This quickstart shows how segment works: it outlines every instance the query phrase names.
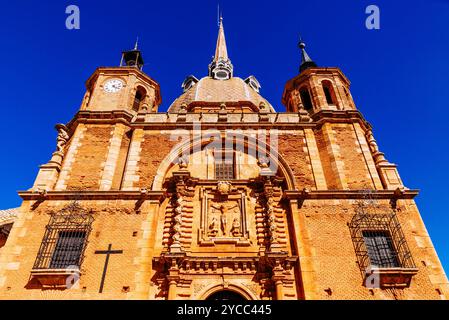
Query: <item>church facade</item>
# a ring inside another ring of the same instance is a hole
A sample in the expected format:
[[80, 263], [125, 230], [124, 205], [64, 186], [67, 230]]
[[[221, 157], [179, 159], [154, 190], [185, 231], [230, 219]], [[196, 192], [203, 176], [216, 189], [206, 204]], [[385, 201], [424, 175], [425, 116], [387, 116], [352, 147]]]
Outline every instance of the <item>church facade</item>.
[[319, 67], [308, 55], [302, 41], [300, 73], [286, 83], [282, 100], [287, 112], [277, 112], [260, 93], [260, 84], [253, 75], [244, 79], [234, 76], [234, 68], [228, 55], [223, 25], [221, 20], [215, 54], [207, 76], [200, 79], [190, 75], [182, 84], [183, 92], [164, 113], [157, 111], [162, 101], [159, 84], [142, 70], [143, 58], [138, 48], [123, 53], [121, 66], [98, 68], [86, 83], [87, 90], [79, 111], [69, 123], [56, 125], [58, 133], [56, 150], [47, 164], [42, 165], [31, 189], [19, 193], [23, 201], [20, 208], [0, 212], [0, 299], [195, 299], [299, 300], [324, 299], [446, 299], [449, 294], [448, 280], [414, 201], [419, 192], [404, 186], [397, 169], [379, 149], [370, 125], [356, 108], [350, 92], [350, 82], [338, 67]]

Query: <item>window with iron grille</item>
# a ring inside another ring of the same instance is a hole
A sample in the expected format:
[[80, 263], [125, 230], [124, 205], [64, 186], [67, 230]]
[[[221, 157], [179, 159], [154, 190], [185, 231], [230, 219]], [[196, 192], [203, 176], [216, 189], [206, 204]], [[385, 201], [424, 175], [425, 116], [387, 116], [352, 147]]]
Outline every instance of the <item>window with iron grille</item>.
[[215, 155], [215, 179], [218, 180], [231, 180], [235, 179], [235, 173], [234, 156], [233, 152], [226, 151], [222, 152], [223, 151], [218, 151]]
[[352, 239], [359, 267], [362, 274], [365, 275], [370, 268], [416, 268], [400, 224], [395, 213], [365, 213], [361, 212], [354, 215], [349, 225]]
[[74, 265], [79, 266], [81, 255], [84, 245], [85, 241], [86, 233], [85, 231], [59, 231], [57, 240], [54, 252], [51, 259], [50, 266], [51, 269], [63, 269]]
[[395, 250], [392, 239], [388, 231], [364, 231], [362, 232], [367, 251], [371, 265], [382, 268], [390, 268], [399, 267], [399, 263], [396, 250]]
[[231, 162], [219, 162], [215, 164], [215, 176], [217, 180], [230, 180], [234, 179], [235, 175], [234, 174], [234, 164]]
[[59, 211], [52, 214], [37, 256], [33, 269], [65, 269], [75, 267], [80, 267], [82, 263], [87, 242], [93, 220], [92, 214], [81, 207], [77, 202], [76, 201]]

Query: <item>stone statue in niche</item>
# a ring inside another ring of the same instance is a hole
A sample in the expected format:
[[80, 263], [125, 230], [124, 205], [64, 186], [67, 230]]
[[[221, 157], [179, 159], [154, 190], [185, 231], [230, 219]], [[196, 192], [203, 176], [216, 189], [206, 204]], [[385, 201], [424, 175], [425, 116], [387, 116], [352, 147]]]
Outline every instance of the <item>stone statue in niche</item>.
[[209, 236], [216, 237], [219, 231], [218, 221], [216, 217], [213, 217], [209, 226]]
[[240, 222], [238, 218], [235, 218], [233, 222], [231, 230], [231, 234], [235, 237], [239, 237], [241, 236], [240, 227]]

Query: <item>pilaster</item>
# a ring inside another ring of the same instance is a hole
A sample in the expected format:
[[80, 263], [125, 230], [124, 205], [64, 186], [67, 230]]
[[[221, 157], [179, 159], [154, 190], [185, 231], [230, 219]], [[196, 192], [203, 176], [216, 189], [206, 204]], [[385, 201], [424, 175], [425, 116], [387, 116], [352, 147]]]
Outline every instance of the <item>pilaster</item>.
[[100, 191], [107, 191], [111, 190], [112, 185], [115, 171], [116, 169], [121, 147], [122, 139], [126, 129], [125, 125], [121, 124], [117, 124], [114, 129], [112, 136], [109, 142], [109, 147], [107, 159], [104, 165], [102, 177], [100, 181]]
[[144, 131], [145, 130], [141, 129], [134, 130], [131, 142], [127, 161], [125, 169], [125, 172], [122, 185], [122, 190], [127, 191], [135, 191], [139, 189], [133, 184], [139, 181], [139, 177], [137, 174], [138, 167], [138, 163], [140, 159], [141, 150], [141, 145], [144, 140]]
[[82, 143], [81, 142], [83, 138], [86, 128], [84, 124], [79, 124], [76, 129], [69, 147], [67, 154], [66, 154], [62, 165], [62, 169], [58, 180], [56, 184], [55, 191], [61, 191], [66, 190], [67, 186], [66, 184], [69, 178], [73, 163], [74, 163], [77, 152]]
[[331, 160], [331, 166], [336, 182], [338, 189], [348, 189], [348, 186], [344, 170], [344, 163], [341, 159], [340, 148], [337, 142], [334, 131], [333, 131], [331, 123], [326, 123], [322, 125], [322, 130], [330, 160]]
[[313, 173], [316, 186], [317, 190], [327, 190], [327, 185], [319, 153], [314, 133], [312, 129], [304, 129], [305, 136]]

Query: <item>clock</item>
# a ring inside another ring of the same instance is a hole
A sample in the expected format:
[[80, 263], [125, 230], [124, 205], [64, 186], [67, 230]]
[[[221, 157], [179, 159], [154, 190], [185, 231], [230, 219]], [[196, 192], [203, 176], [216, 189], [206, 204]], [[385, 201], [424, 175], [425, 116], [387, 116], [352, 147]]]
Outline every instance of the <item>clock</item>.
[[104, 85], [104, 91], [108, 93], [116, 93], [120, 91], [123, 88], [124, 84], [121, 80], [117, 79], [110, 79], [112, 80], [108, 80]]

